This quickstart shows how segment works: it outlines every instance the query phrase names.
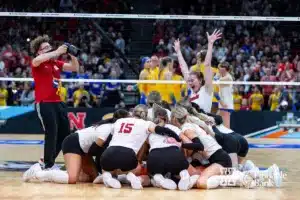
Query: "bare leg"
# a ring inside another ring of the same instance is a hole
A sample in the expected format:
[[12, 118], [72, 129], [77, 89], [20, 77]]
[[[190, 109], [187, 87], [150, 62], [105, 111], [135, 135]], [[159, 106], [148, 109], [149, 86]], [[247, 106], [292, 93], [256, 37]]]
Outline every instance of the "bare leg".
[[200, 177], [197, 182], [197, 188], [206, 189], [210, 188], [210, 185], [208, 183], [208, 179], [212, 176], [217, 175], [221, 175], [223, 167], [221, 165], [214, 163], [205, 169], [200, 176]]
[[220, 110], [220, 116], [222, 117], [224, 126], [228, 128], [230, 128], [230, 113], [226, 111], [222, 110]]
[[238, 168], [238, 157], [236, 153], [231, 153], [227, 155], [231, 156], [230, 157], [232, 162], [232, 167], [234, 168]]
[[77, 154], [68, 153], [64, 155], [64, 158], [66, 167], [69, 177], [68, 183], [71, 184], [75, 184], [77, 182], [81, 168], [82, 157], [81, 156]]
[[48, 181], [58, 183], [71, 184], [75, 184], [78, 180], [81, 169], [81, 163], [82, 159], [80, 155], [71, 153], [64, 154], [64, 158], [66, 166], [67, 171], [55, 170], [44, 170], [40, 171], [36, 174], [37, 178], [41, 181]]

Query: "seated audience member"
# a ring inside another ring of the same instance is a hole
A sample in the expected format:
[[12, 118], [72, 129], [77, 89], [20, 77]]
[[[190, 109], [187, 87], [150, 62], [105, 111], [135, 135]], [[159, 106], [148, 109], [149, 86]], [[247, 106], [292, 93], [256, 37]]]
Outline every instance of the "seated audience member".
[[24, 86], [23, 91], [21, 95], [20, 102], [22, 106], [27, 106], [33, 104], [35, 99], [34, 91], [29, 84], [30, 83], [24, 83]]
[[90, 97], [89, 92], [84, 89], [84, 85], [85, 84], [81, 83], [79, 84], [79, 88], [73, 93], [74, 107], [78, 107], [78, 106], [81, 101], [82, 97], [84, 97], [85, 96], [88, 100], [89, 102]]

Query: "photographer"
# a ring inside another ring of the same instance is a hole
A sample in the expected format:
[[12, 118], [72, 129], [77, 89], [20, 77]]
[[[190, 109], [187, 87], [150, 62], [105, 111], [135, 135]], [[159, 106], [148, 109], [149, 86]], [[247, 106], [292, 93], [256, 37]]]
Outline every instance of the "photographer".
[[[62, 71], [78, 71], [79, 65], [77, 58], [75, 56], [77, 48], [68, 44], [64, 44], [54, 51], [49, 43], [50, 41], [49, 36], [45, 35], [43, 36], [39, 36], [30, 43], [32, 53], [36, 56], [32, 61], [32, 73], [35, 85], [35, 107], [42, 126], [45, 133], [44, 156], [44, 164], [41, 165], [46, 169], [54, 167], [55, 160], [61, 150], [62, 143], [65, 137], [70, 134], [70, 127], [65, 104], [61, 101], [60, 94], [60, 90], [62, 85], [60, 81], [60, 75]], [[56, 60], [56, 58], [68, 52], [71, 59], [71, 63], [66, 63]], [[24, 181], [29, 179], [31, 167], [24, 175]]]

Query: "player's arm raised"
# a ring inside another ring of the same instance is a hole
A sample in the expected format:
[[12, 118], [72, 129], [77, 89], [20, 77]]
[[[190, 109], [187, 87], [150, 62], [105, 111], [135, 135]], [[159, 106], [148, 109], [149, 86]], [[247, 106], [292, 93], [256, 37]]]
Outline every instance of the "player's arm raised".
[[215, 30], [210, 36], [208, 32], [207, 31], [208, 47], [207, 52], [204, 63], [205, 69], [204, 67], [204, 72], [205, 86], [209, 92], [212, 92], [213, 90], [213, 72], [211, 67], [212, 55], [213, 49], [213, 45], [216, 40], [220, 39], [222, 34], [219, 30]]
[[180, 42], [178, 38], [174, 43], [174, 46], [173, 47], [177, 55], [181, 71], [184, 77], [184, 80], [187, 82], [188, 81], [189, 73], [188, 65], [187, 65], [186, 61], [185, 61], [181, 51]]
[[71, 62], [69, 63], [64, 63], [63, 68], [64, 71], [77, 72], [79, 71], [79, 64], [78, 59], [74, 56], [70, 54], [69, 54], [71, 58]]
[[49, 60], [57, 57], [67, 52], [67, 46], [65, 45], [61, 45], [63, 46], [60, 46], [57, 50], [39, 55], [32, 60], [32, 65], [33, 67], [37, 67], [42, 63]]

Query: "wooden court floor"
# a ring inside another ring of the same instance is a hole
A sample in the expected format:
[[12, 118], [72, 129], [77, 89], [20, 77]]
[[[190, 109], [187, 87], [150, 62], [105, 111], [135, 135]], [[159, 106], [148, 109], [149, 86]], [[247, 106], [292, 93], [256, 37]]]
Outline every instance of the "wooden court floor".
[[[174, 200], [178, 199], [183, 200], [216, 200], [220, 199], [237, 200], [296, 200], [300, 199], [300, 157], [298, 149], [251, 149], [249, 155], [249, 159], [253, 160], [259, 167], [267, 167], [274, 163], [278, 164], [280, 168], [287, 170], [287, 176], [281, 189], [269, 189], [263, 188], [251, 189], [227, 188], [212, 190], [200, 190], [194, 189], [190, 191], [169, 191], [153, 188], [145, 188], [141, 191], [136, 191], [126, 187], [119, 190], [105, 188], [101, 185], [86, 184], [66, 185], [47, 183], [25, 183], [21, 181], [22, 172], [10, 172], [0, 171], [0, 200], [17, 200], [21, 199], [40, 200], [50, 200], [59, 199], [63, 200], [74, 199], [91, 200], [95, 199], [100, 200], [135, 200], [133, 199], [153, 200], [157, 199], [161, 200], [170, 199]], [[7, 161], [36, 161], [42, 154], [42, 145], [10, 145], [0, 144], [0, 162]], [[261, 144], [300, 144], [300, 140], [264, 139], [249, 139], [250, 143]], [[31, 140], [42, 139], [42, 135], [0, 135], [0, 140], [9, 139], [26, 139]], [[61, 155], [57, 161], [62, 161]]]

